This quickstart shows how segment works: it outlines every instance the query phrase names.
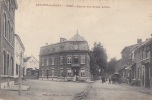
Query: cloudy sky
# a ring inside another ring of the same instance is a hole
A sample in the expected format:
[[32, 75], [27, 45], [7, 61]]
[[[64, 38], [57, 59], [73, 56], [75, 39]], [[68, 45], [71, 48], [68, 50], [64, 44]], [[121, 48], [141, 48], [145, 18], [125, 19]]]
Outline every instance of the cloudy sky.
[[[63, 37], [69, 39], [76, 34], [77, 30], [81, 36], [82, 36], [87, 40], [91, 49], [93, 46], [94, 42], [101, 42], [107, 52], [109, 59], [113, 57], [120, 59], [121, 57], [121, 50], [125, 47], [136, 43], [138, 38], [141, 38], [144, 42], [146, 38], [150, 38], [152, 33], [152, 1], [150, 0], [92, 0], [17, 0], [18, 4], [18, 8], [16, 11], [16, 32], [20, 37], [26, 49], [25, 55], [30, 56], [32, 53], [38, 60], [39, 50], [40, 52], [40, 47], [45, 45], [45, 43], [50, 43], [48, 44], [59, 42], [60, 37]], [[73, 7], [69, 7], [69, 5], [73, 5]], [[84, 6], [80, 8], [76, 6]], [[87, 6], [91, 6], [91, 8], [87, 8]], [[97, 6], [101, 8], [94, 7], [92, 6]], [[48, 6], [43, 6], [46, 5]]]

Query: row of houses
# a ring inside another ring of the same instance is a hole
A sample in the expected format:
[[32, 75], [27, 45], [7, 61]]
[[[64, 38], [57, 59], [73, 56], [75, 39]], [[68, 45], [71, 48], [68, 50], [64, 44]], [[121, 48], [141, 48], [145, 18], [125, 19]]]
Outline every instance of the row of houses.
[[124, 48], [121, 53], [122, 57], [119, 61], [118, 59], [116, 71], [120, 73], [121, 74], [121, 78], [123, 82], [126, 82], [132, 85], [133, 84], [134, 84], [149, 88], [152, 88], [152, 38], [147, 38], [143, 43], [142, 39], [137, 39], [137, 44], [132, 45]]
[[68, 40], [64, 38], [60, 38], [60, 42], [54, 44], [48, 45], [48, 44], [40, 48], [40, 52], [39, 59], [40, 63], [39, 64], [39, 78], [42, 79], [48, 79], [52, 80], [61, 79], [66, 79], [70, 81], [83, 81], [90, 80], [90, 62], [89, 51], [89, 47], [87, 41], [81, 36], [77, 33], [72, 38]]
[[[14, 81], [18, 79], [20, 70], [19, 72], [20, 66], [22, 70], [21, 75], [22, 73], [22, 77], [27, 74], [26, 70], [28, 67], [26, 66], [33, 66], [33, 62], [38, 68], [38, 62], [32, 55], [29, 59], [29, 57], [24, 57], [25, 48], [19, 36], [20, 35], [15, 34], [15, 11], [18, 7], [17, 2], [16, 0], [0, 0], [0, 88], [6, 88], [6, 87], [14, 85]], [[29, 63], [30, 61], [30, 65]]]

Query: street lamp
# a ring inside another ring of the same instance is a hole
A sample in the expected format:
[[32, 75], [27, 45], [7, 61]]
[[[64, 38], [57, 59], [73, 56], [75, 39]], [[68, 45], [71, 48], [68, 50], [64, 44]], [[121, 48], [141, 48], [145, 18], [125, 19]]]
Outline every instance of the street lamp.
[[17, 94], [21, 95], [21, 74], [22, 62], [22, 58], [23, 54], [21, 50], [20, 56], [20, 60], [19, 73], [19, 93]]

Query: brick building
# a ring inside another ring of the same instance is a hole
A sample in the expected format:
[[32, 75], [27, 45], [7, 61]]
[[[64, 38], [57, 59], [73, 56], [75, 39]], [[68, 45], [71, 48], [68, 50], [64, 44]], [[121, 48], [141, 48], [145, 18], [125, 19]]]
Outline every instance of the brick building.
[[148, 39], [145, 40], [147, 41], [142, 42], [142, 44], [135, 50], [134, 55], [134, 59], [133, 59], [135, 63], [133, 64], [132, 68], [134, 68], [134, 80], [138, 80], [139, 81], [141, 86], [149, 88], [152, 88], [152, 38]]
[[77, 33], [71, 39], [67, 40], [64, 38], [60, 38], [60, 42], [55, 44], [47, 45], [40, 48], [40, 52], [39, 59], [40, 63], [39, 64], [39, 78], [55, 80], [53, 79], [60, 79], [65, 78], [63, 79], [77, 81], [90, 79], [90, 58], [88, 52], [89, 54], [89, 47], [87, 41]]
[[16, 0], [0, 0], [0, 27], [1, 25], [0, 30], [0, 87], [3, 88], [10, 86], [14, 84], [14, 38], [15, 22], [15, 9], [17, 9], [17, 4]]
[[130, 84], [132, 85], [135, 84], [133, 85], [138, 85], [148, 88], [152, 88], [152, 38], [148, 38], [150, 39], [146, 39], [146, 41], [142, 42], [142, 40], [140, 39], [137, 40], [137, 44], [125, 47], [122, 51], [122, 57], [119, 63], [120, 63], [119, 66], [116, 67], [120, 68], [116, 70], [121, 74], [121, 78], [123, 79], [130, 80]]
[[131, 82], [132, 79], [134, 79], [134, 69], [130, 66], [133, 66], [134, 62], [133, 57], [134, 56], [133, 53], [136, 49], [137, 48], [141, 45], [142, 42], [141, 39], [137, 39], [137, 44], [132, 45], [128, 46], [125, 47], [121, 52], [122, 57], [121, 58], [119, 61], [118, 59], [116, 71], [120, 74], [121, 74], [121, 78], [123, 82], [127, 82], [127, 83]]

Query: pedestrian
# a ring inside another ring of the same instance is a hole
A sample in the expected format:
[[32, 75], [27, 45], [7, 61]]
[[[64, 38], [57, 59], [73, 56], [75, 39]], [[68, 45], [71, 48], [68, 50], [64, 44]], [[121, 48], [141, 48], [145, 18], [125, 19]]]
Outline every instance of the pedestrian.
[[111, 78], [109, 78], [109, 84], [111, 84]]

